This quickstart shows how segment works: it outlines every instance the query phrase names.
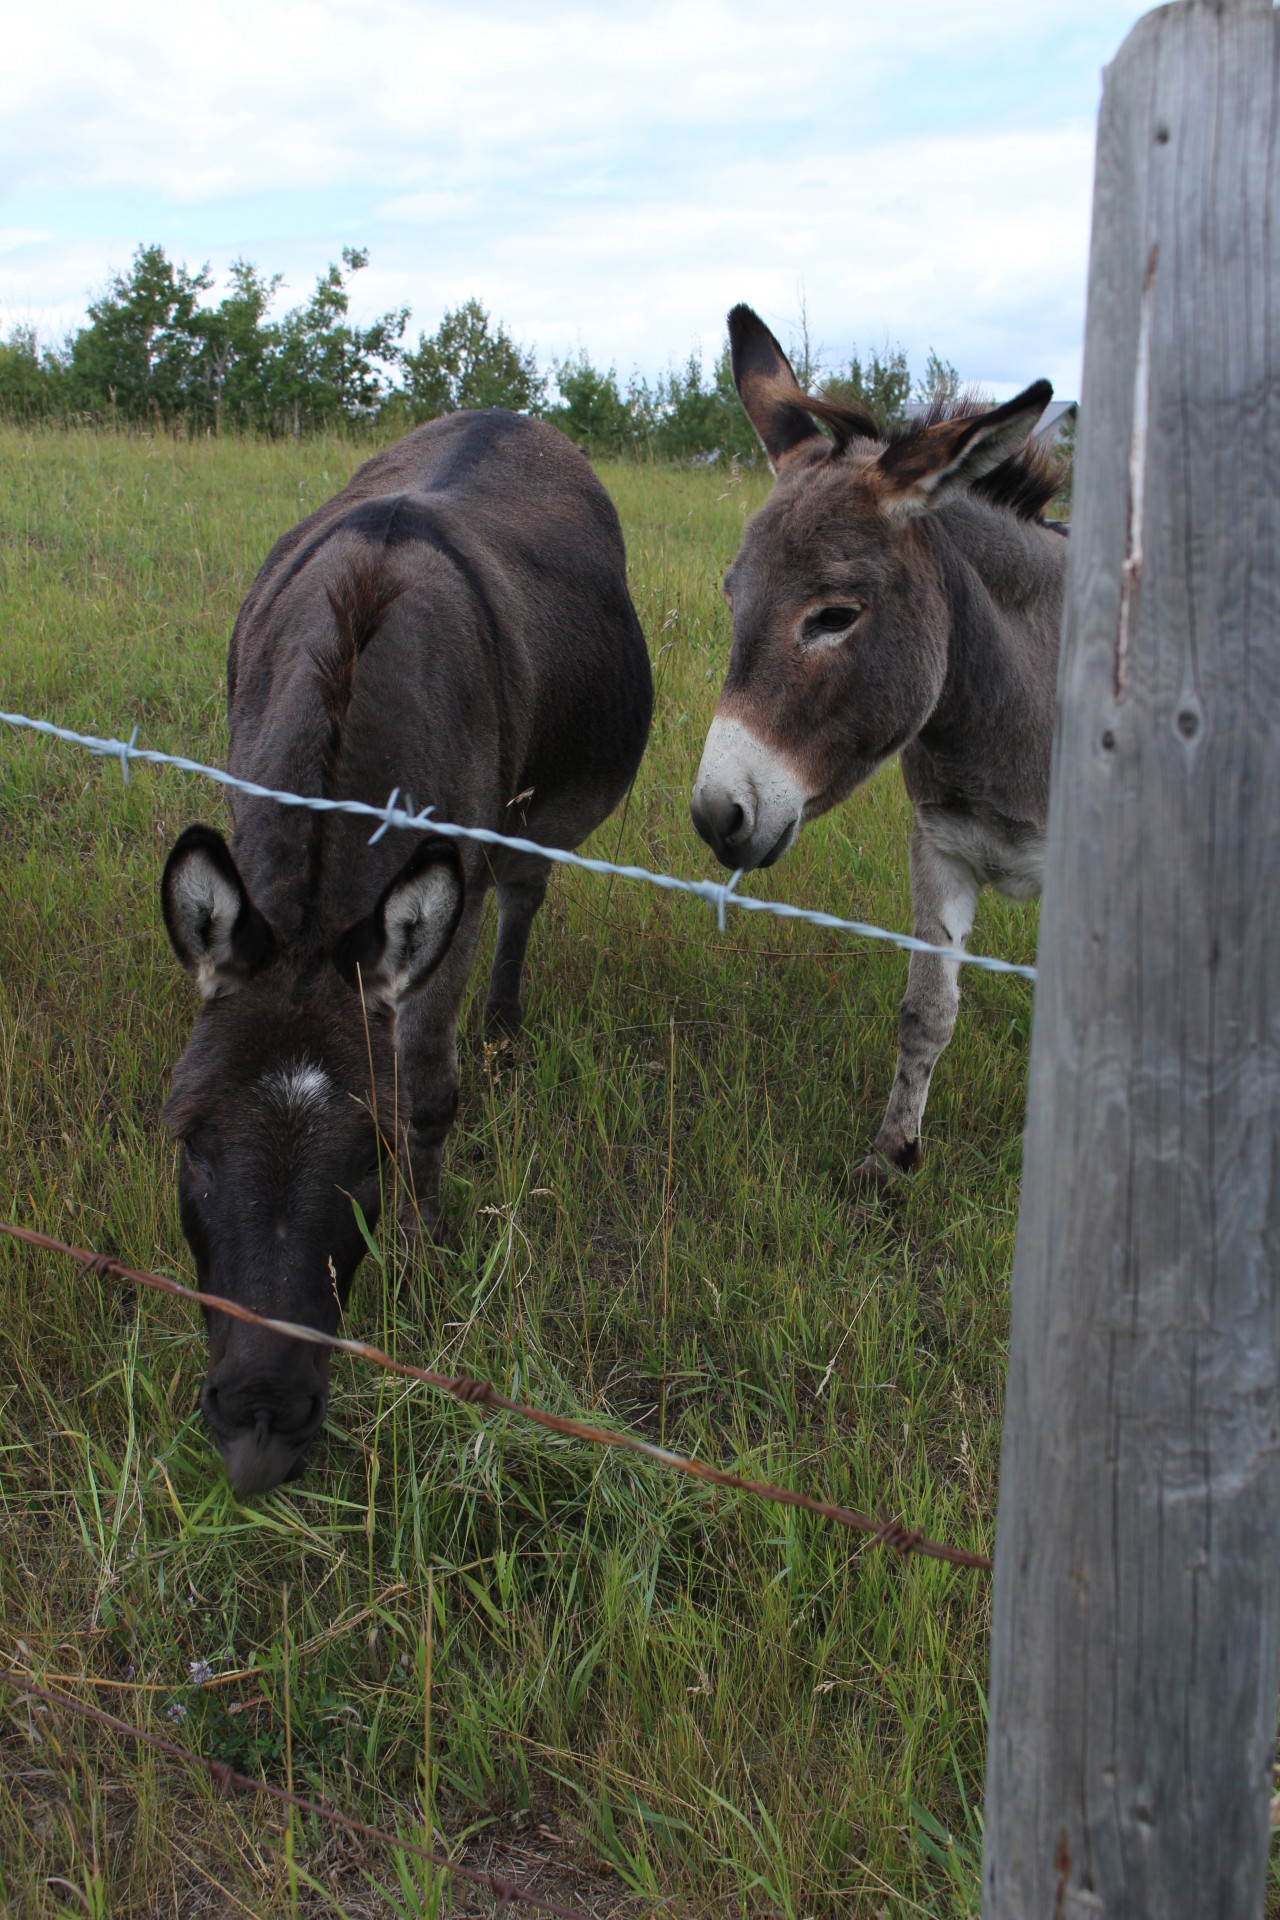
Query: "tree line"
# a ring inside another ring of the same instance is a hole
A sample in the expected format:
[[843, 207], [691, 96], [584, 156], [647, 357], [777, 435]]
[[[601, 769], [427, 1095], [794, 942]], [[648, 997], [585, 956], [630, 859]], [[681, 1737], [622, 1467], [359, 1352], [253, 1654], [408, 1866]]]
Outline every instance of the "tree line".
[[[275, 319], [268, 317], [283, 281], [237, 259], [218, 301], [208, 266], [194, 272], [172, 262], [160, 245], [143, 246], [90, 306], [86, 325], [57, 345], [42, 343], [33, 327], [18, 325], [0, 343], [0, 414], [14, 420], [113, 421], [197, 432], [297, 433], [332, 427], [403, 429], [458, 408], [498, 406], [547, 418], [592, 453], [754, 458], [759, 448], [734, 390], [727, 341], [709, 372], [696, 352], [651, 382], [635, 373], [624, 386], [613, 367], [597, 367], [583, 350], [540, 371], [533, 350], [517, 343], [474, 297], [443, 316], [435, 332], [408, 344], [409, 308], [390, 309], [362, 327], [351, 319], [351, 281], [368, 263], [368, 250], [350, 247], [319, 276], [309, 299]], [[898, 346], [828, 371], [818, 364], [804, 318], [793, 357], [802, 386], [867, 407], [889, 428], [903, 420], [909, 401], [954, 396], [961, 386], [956, 370], [934, 353], [917, 380]]]

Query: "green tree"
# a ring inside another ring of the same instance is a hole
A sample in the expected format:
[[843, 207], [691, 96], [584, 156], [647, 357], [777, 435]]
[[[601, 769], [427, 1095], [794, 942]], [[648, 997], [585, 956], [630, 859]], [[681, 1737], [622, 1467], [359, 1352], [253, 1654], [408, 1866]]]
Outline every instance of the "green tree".
[[951, 405], [960, 397], [962, 386], [960, 375], [952, 364], [944, 360], [931, 347], [923, 377], [916, 384], [915, 397], [918, 402], [931, 406]]
[[883, 352], [873, 352], [865, 364], [855, 349], [847, 371], [836, 374], [824, 384], [823, 397], [836, 403], [858, 407], [870, 412], [885, 433], [904, 423], [912, 384], [905, 350], [900, 345], [892, 347], [886, 342]]
[[724, 453], [753, 461], [760, 453], [758, 439], [742, 407], [734, 382], [730, 345], [726, 334], [716, 365], [713, 380], [713, 390], [720, 412], [721, 432], [718, 444]]
[[[349, 279], [368, 265], [368, 249], [345, 247], [341, 266], [333, 264], [319, 277], [309, 302], [285, 314], [264, 356], [263, 381], [270, 410], [277, 420], [290, 418], [295, 431], [303, 424], [327, 424], [341, 419], [354, 422], [372, 418], [392, 390], [393, 373], [406, 357], [400, 344], [409, 318], [409, 308], [389, 310], [363, 329], [352, 325], [348, 318], [350, 308]], [[245, 290], [247, 301], [255, 297], [251, 289]]]
[[654, 451], [672, 458], [686, 458], [713, 453], [755, 458], [759, 445], [740, 403], [733, 380], [730, 350], [726, 339], [709, 382], [705, 378], [700, 354], [693, 351], [682, 369], [670, 369], [656, 384], [649, 437]]
[[72, 406], [93, 412], [111, 408], [131, 419], [158, 414], [167, 419], [186, 411], [202, 385], [200, 362], [202, 340], [198, 308], [199, 296], [213, 284], [207, 265], [195, 274], [173, 265], [159, 245], [138, 247], [128, 274], [116, 274], [105, 292], [89, 306], [89, 325], [76, 335], [71, 348], [68, 386]]
[[798, 333], [793, 334], [788, 347], [788, 355], [798, 386], [807, 393], [817, 392], [822, 367], [821, 362], [822, 348], [814, 345], [811, 335], [805, 294], [801, 288], [799, 300]]
[[40, 347], [36, 328], [25, 323], [13, 327], [6, 341], [0, 341], [0, 415], [10, 418], [28, 420], [44, 417], [65, 410], [67, 377], [65, 353]]
[[200, 364], [203, 386], [203, 404], [216, 431], [228, 425], [246, 428], [269, 428], [274, 405], [272, 383], [274, 357], [279, 353], [279, 330], [265, 321], [267, 310], [284, 278], [278, 274], [265, 279], [252, 264], [238, 258], [230, 268], [230, 290], [215, 308], [203, 310], [199, 320], [202, 342]]
[[713, 387], [708, 389], [704, 383], [701, 356], [695, 349], [681, 368], [671, 367], [656, 383], [657, 417], [651, 432], [654, 450], [669, 457], [686, 458], [716, 450], [722, 413]]
[[603, 373], [592, 365], [584, 348], [574, 358], [552, 364], [554, 381], [561, 403], [547, 411], [546, 417], [572, 440], [592, 453], [616, 455], [630, 448], [638, 436], [634, 415], [618, 386], [615, 367]]
[[417, 421], [465, 408], [499, 407], [518, 412], [536, 411], [542, 403], [546, 382], [537, 369], [534, 352], [517, 346], [500, 323], [495, 329], [485, 308], [473, 296], [455, 310], [446, 312], [434, 336], [420, 335], [418, 349], [404, 353], [405, 391], [410, 416]]

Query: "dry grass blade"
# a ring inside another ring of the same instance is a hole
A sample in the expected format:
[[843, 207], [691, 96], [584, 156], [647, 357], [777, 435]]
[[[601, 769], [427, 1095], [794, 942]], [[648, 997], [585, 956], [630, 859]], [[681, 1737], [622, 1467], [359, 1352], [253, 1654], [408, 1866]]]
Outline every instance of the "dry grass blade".
[[420, 1844], [359, 1821], [332, 1806], [239, 1773], [224, 1762], [208, 1760], [158, 1735], [66, 1695], [51, 1691], [14, 1672], [0, 1669], [0, 1682], [30, 1699], [68, 1711], [81, 1719], [138, 1744], [148, 1746], [170, 1760], [201, 1769], [224, 1791], [248, 1793], [310, 1816], [367, 1841], [421, 1858], [436, 1868], [487, 1890], [503, 1906], [517, 1902], [564, 1920], [581, 1920], [581, 1914], [544, 1898], [496, 1874], [462, 1865]]

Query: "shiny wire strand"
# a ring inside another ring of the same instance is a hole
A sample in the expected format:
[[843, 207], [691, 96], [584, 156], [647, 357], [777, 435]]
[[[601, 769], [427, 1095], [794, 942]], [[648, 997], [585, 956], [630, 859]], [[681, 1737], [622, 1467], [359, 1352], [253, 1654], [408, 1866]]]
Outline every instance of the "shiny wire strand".
[[188, 758], [136, 746], [136, 725], [128, 741], [89, 735], [17, 713], [0, 712], [0, 723], [80, 747], [97, 756], [118, 761], [126, 783], [131, 762], [174, 767], [249, 796], [311, 811], [347, 813], [379, 823], [371, 837], [371, 844], [391, 828], [433, 833], [534, 855], [552, 863], [628, 880], [695, 897], [713, 906], [722, 931], [727, 907], [804, 923], [880, 943], [911, 953], [931, 954], [984, 971], [1036, 980], [1035, 967], [928, 942], [909, 934], [787, 903], [744, 896], [735, 890], [744, 873], [740, 869], [725, 881], [687, 879], [634, 865], [622, 865], [488, 829], [438, 820], [430, 806], [419, 810], [397, 805], [402, 789], [394, 787], [385, 806], [270, 788]]

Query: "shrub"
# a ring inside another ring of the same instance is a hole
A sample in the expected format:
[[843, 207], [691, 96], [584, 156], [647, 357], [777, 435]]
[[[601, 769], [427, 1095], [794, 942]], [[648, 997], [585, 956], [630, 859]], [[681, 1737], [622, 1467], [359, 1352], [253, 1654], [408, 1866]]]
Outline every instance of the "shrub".
[[519, 347], [500, 324], [494, 329], [484, 308], [474, 296], [452, 311], [446, 312], [434, 336], [420, 335], [418, 349], [403, 355], [405, 404], [412, 420], [423, 420], [464, 408], [499, 407], [526, 413], [538, 410], [545, 390], [545, 378], [538, 373], [533, 350]]

